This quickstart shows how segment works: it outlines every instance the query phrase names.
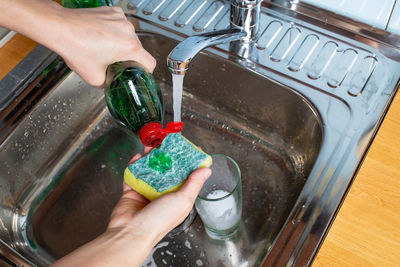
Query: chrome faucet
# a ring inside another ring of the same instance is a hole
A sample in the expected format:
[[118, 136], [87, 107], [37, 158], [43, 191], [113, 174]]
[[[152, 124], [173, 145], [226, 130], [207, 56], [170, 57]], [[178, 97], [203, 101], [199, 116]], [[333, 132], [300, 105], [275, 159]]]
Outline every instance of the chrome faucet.
[[230, 28], [223, 30], [206, 33], [189, 37], [184, 40], [173, 49], [168, 56], [167, 61], [168, 68], [172, 74], [184, 74], [188, 68], [191, 61], [200, 51], [207, 47], [224, 43], [236, 41], [240, 40], [243, 45], [247, 45], [257, 38], [258, 31], [259, 19], [262, 0], [231, 0], [230, 17]]

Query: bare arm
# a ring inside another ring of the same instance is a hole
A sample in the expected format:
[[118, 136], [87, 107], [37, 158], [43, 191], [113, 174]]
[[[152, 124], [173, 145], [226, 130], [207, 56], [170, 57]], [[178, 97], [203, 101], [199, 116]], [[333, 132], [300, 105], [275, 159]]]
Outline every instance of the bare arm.
[[[76, 250], [58, 261], [54, 263], [53, 267], [74, 266], [94, 266], [98, 267], [107, 266], [139, 266], [146, 258], [154, 246], [171, 230], [182, 222], [192, 209], [195, 200], [202, 186], [211, 173], [210, 168], [202, 168], [193, 172], [179, 191], [167, 194], [150, 203], [140, 195], [125, 185], [123, 194], [120, 200], [114, 209], [106, 232], [97, 238]], [[132, 160], [137, 160], [141, 157], [137, 155]]]
[[134, 27], [126, 18], [121, 8], [117, 7], [104, 7], [85, 9], [71, 9], [65, 8], [50, 0], [0, 0], [2, 11], [0, 15], [0, 26], [16, 31], [44, 45], [62, 56], [70, 68], [79, 74], [86, 81], [93, 86], [101, 87], [105, 79], [105, 71], [108, 65], [116, 61], [133, 60], [140, 62], [148, 70], [152, 72], [156, 64], [155, 60], [142, 46], [136, 35]]

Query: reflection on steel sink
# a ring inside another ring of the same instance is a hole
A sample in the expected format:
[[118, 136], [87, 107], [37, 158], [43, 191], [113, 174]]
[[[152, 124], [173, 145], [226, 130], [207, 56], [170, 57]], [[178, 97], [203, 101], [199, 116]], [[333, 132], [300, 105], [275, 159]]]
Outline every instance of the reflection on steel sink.
[[[311, 262], [374, 135], [386, 109], [397, 88], [399, 64], [394, 52], [391, 60], [371, 47], [359, 43], [355, 46], [308, 24], [302, 25], [298, 20], [272, 10], [264, 9], [260, 20], [266, 25], [254, 48], [248, 50], [251, 60], [245, 60], [230, 53], [229, 45], [223, 45], [203, 51], [192, 61], [190, 69], [185, 76], [182, 117], [185, 124], [183, 134], [209, 153], [223, 153], [235, 159], [241, 168], [243, 188], [243, 217], [239, 232], [232, 239], [221, 241], [208, 238], [198, 216], [188, 229], [174, 236], [167, 236], [156, 247], [147, 260], [159, 266], [261, 266], [306, 265]], [[90, 87], [74, 73], [68, 73], [64, 63], [47, 49], [46, 55], [39, 65], [51, 66], [40, 72], [37, 79], [31, 79], [20, 95], [23, 101], [7, 102], [5, 109], [0, 95], [0, 148], [0, 188], [1, 196], [0, 223], [0, 241], [36, 266], [46, 265], [104, 232], [110, 213], [121, 193], [123, 171], [129, 158], [143, 150], [138, 139], [128, 135], [116, 125], [107, 110], [102, 91]], [[141, 6], [144, 1], [130, 1], [125, 10], [131, 14], [144, 47], [157, 58], [159, 63], [154, 73], [164, 94], [166, 121], [172, 121], [172, 94], [170, 73], [164, 63], [168, 54], [182, 38], [181, 34], [190, 35], [191, 27], [184, 27], [179, 35], [171, 20], [159, 18], [167, 14], [154, 12], [151, 5]], [[219, 7], [221, 1], [211, 1], [203, 8]], [[195, 20], [194, 30], [204, 29]], [[311, 45], [312, 50], [306, 50], [304, 44]], [[6, 79], [0, 83], [0, 91], [4, 86]], [[345, 69], [342, 63], [352, 63]], [[187, 14], [186, 9], [178, 19]], [[310, 65], [303, 60], [316, 63]], [[147, 12], [139, 12], [143, 7]], [[172, 5], [180, 1], [171, 1]]]
[[[226, 267], [244, 259], [251, 265], [261, 261], [285, 221], [295, 202], [317, 157], [322, 141], [321, 123], [316, 111], [307, 100], [289, 88], [250, 72], [223, 59], [200, 54], [193, 63], [192, 72], [185, 77], [183, 107], [184, 135], [210, 153], [223, 153], [235, 158], [242, 171], [244, 209], [242, 227], [236, 242], [219, 242], [207, 239], [199, 217], [187, 231], [172, 238], [163, 239], [167, 246], [153, 254], [154, 261], [162, 265], [163, 259], [173, 266], [194, 265], [199, 259], [206, 263], [220, 262]], [[62, 256], [95, 237], [105, 230], [111, 210], [121, 194], [121, 181], [125, 165], [131, 156], [142, 149], [138, 140], [126, 134], [113, 123], [103, 100], [103, 92], [87, 86], [75, 74], [71, 74], [55, 88], [19, 126], [4, 146], [1, 158], [14, 173], [23, 170], [31, 174], [24, 182], [39, 176], [50, 180], [27, 199], [32, 204], [22, 207], [27, 216], [24, 227], [26, 236], [31, 246], [37, 248], [36, 260], [47, 262]], [[155, 35], [143, 34], [141, 40], [145, 48], [158, 57], [159, 63], [177, 43]], [[170, 74], [164, 64], [158, 64], [155, 74], [163, 91], [166, 104], [166, 122], [172, 119]], [[21, 167], [17, 171], [7, 164], [17, 164]], [[240, 83], [247, 78], [248, 83]]]

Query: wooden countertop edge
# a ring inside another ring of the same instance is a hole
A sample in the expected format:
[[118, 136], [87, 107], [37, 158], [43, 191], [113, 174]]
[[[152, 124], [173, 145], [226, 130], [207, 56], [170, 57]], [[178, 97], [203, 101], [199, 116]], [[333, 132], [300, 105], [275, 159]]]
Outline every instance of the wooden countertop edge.
[[396, 95], [363, 163], [356, 177], [320, 250], [315, 259], [313, 266], [400, 266], [400, 233], [399, 229], [400, 223], [400, 96]]
[[[400, 97], [396, 96], [386, 116], [364, 161], [358, 174], [355, 179], [343, 204], [314, 261], [313, 266], [399, 266], [400, 258], [400, 128]], [[38, 44], [17, 33], [7, 44], [0, 49], [0, 80], [4, 77], [15, 65]]]
[[17, 33], [2, 47], [0, 49], [0, 80], [3, 79], [6, 74], [10, 71], [28, 54], [33, 50], [33, 48], [37, 46], [37, 43], [26, 37]]

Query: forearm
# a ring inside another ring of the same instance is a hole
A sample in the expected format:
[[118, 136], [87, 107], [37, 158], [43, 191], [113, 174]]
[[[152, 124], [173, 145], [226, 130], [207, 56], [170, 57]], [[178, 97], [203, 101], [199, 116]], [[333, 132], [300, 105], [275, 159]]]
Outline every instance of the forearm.
[[87, 266], [105, 267], [108, 266], [117, 266], [124, 267], [139, 266], [145, 259], [155, 244], [150, 243], [151, 238], [136, 237], [131, 234], [124, 234], [107, 231], [105, 233], [69, 254], [53, 264], [52, 267]]
[[[140, 266], [149, 254], [154, 246], [170, 231], [182, 222], [189, 213], [192, 208], [198, 194], [205, 181], [211, 174], [210, 168], [202, 168], [193, 172], [178, 192], [170, 193], [165, 195], [150, 203], [128, 186], [124, 185], [123, 194], [113, 211], [106, 232], [97, 238], [54, 263], [53, 267], [76, 266], [94, 266], [98, 267], [109, 266], [118, 266], [122, 267], [127, 266]], [[137, 161], [141, 157], [136, 155], [131, 162]]]
[[38, 42], [59, 54], [64, 59], [68, 66], [90, 84], [99, 88], [104, 84], [106, 69], [108, 65], [118, 61], [132, 60], [141, 63], [148, 71], [152, 72], [156, 64], [155, 60], [142, 46], [136, 35], [134, 27], [127, 19], [121, 7], [104, 7], [75, 9], [65, 8], [51, 0], [0, 0], [2, 8], [0, 15], [0, 26], [16, 31]]
[[0, 15], [0, 26], [13, 30], [22, 34], [48, 47], [53, 50], [56, 48], [53, 45], [62, 33], [61, 31], [55, 31], [59, 26], [61, 21], [61, 12], [63, 8], [57, 3], [50, 0], [0, 0], [0, 4], [2, 8], [2, 11]]

